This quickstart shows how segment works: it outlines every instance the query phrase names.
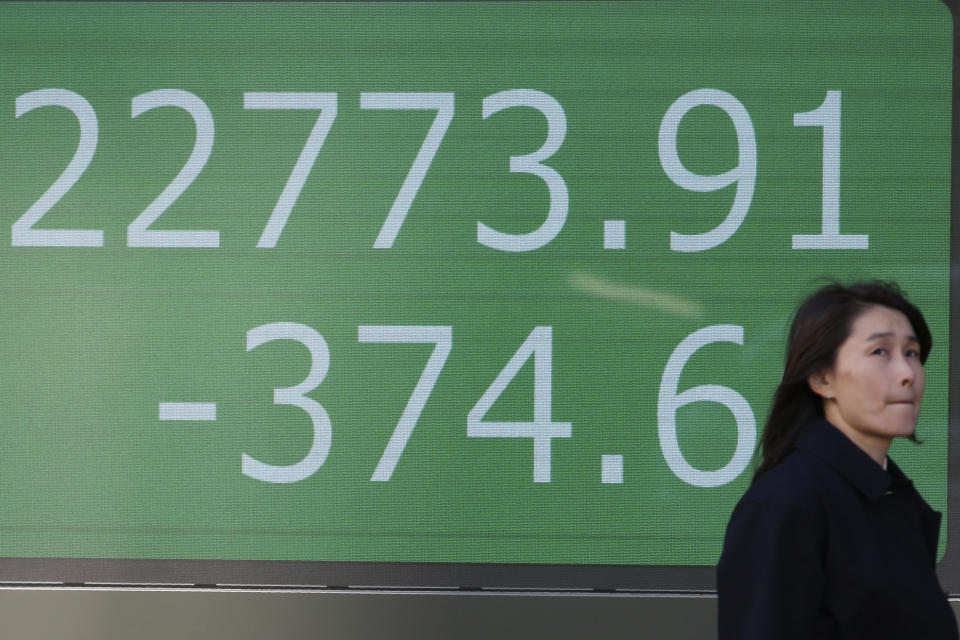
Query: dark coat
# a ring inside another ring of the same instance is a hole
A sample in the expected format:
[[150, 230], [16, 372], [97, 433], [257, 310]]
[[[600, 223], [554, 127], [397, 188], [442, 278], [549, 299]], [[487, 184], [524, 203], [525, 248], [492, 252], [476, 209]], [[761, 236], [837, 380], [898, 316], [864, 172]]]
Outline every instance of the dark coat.
[[886, 471], [835, 427], [824, 420], [809, 424], [801, 433], [793, 450], [775, 467], [759, 476], [737, 505], [729, 523], [717, 571], [720, 640], [819, 640], [838, 639], [957, 640], [957, 623], [935, 574], [935, 560], [941, 515], [931, 509], [891, 459]]

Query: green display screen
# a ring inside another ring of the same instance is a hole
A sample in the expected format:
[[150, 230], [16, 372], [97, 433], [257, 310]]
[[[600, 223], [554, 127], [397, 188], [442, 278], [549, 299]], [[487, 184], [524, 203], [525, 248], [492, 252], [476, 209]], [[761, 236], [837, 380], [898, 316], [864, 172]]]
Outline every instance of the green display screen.
[[2, 558], [707, 567], [716, 563], [729, 513], [753, 477], [755, 446], [780, 374], [789, 317], [799, 300], [827, 279], [895, 279], [927, 316], [934, 338], [918, 435], [924, 444], [898, 443], [891, 453], [933, 507], [946, 512], [951, 197], [952, 15], [941, 1], [406, 3], [0, 3], [0, 481], [0, 554]]

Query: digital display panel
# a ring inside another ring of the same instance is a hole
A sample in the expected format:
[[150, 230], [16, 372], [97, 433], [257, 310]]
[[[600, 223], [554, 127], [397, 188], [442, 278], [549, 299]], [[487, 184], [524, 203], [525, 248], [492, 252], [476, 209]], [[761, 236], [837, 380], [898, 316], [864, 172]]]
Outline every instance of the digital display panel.
[[[678, 2], [394, 3], [0, 3], [0, 360], [0, 579], [30, 581], [29, 567], [55, 579], [60, 566], [81, 567], [77, 580], [121, 576], [132, 561], [151, 582], [167, 582], [183, 562], [204, 562], [213, 583], [237, 572], [249, 583], [332, 582], [326, 567], [354, 568], [374, 585], [651, 586], [653, 573], [669, 567], [707, 589], [730, 511], [751, 480], [758, 434], [780, 375], [787, 325], [798, 300], [829, 278], [896, 280], [925, 313], [935, 337], [918, 433], [924, 444], [897, 443], [891, 453], [935, 509], [946, 511], [951, 212], [952, 16], [942, 2]], [[564, 580], [521, 577], [529, 567], [552, 567]], [[442, 581], [416, 567], [446, 567]], [[599, 567], [618, 577], [594, 579]]]

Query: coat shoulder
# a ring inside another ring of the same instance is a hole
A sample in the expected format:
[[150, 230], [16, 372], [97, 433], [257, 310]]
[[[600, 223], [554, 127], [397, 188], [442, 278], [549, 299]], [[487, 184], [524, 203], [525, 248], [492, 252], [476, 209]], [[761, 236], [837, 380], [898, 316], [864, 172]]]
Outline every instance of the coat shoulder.
[[741, 503], [762, 502], [772, 501], [789, 508], [818, 503], [836, 482], [835, 473], [820, 460], [804, 451], [795, 449], [782, 461], [776, 466], [757, 477], [753, 484], [743, 496]]

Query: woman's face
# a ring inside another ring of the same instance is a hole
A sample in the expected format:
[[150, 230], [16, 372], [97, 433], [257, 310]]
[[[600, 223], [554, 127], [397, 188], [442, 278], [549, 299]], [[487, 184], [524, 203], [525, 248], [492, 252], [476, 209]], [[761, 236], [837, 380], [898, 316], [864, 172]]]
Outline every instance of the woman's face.
[[881, 446], [883, 457], [893, 437], [912, 435], [915, 429], [925, 382], [924, 370], [920, 358], [920, 347], [911, 324], [904, 314], [888, 307], [871, 306], [855, 319], [850, 336], [839, 347], [833, 368], [811, 377], [810, 384], [814, 391], [823, 397], [825, 417], [871, 455]]

